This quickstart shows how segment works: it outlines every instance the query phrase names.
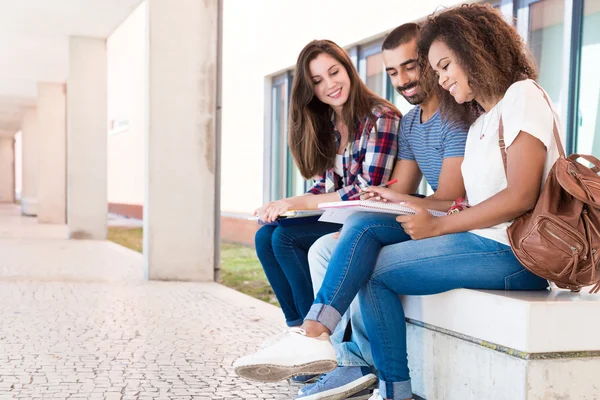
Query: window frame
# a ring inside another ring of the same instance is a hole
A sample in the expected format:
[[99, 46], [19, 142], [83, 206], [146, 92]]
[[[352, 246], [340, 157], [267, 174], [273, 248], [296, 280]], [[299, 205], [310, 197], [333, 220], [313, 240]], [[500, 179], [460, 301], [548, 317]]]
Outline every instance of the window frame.
[[[385, 37], [351, 48], [355, 51], [357, 61], [355, 65], [362, 81], [366, 84], [367, 80], [367, 58], [377, 54], [382, 53], [382, 45]], [[388, 95], [389, 90], [388, 88], [391, 83], [384, 67], [382, 71], [382, 79], [383, 87], [380, 88], [381, 92], [375, 92], [380, 96], [389, 100]]]
[[[279, 197], [292, 195], [291, 178], [295, 168], [289, 149], [288, 140], [288, 119], [293, 69], [267, 77], [265, 86], [266, 108], [269, 112], [265, 117], [265, 149], [263, 197], [267, 201], [273, 200], [275, 191], [279, 192]], [[571, 154], [577, 147], [578, 139], [578, 123], [579, 114], [577, 107], [579, 100], [581, 57], [583, 34], [584, 0], [564, 0], [565, 4], [563, 51], [566, 60], [563, 67], [562, 84], [567, 94], [560, 111], [563, 131], [566, 136], [566, 148], [567, 154]], [[283, 140], [283, 145], [286, 150], [282, 155], [285, 168], [281, 173], [281, 182], [273, 182], [273, 129], [273, 88], [284, 83], [288, 86], [284, 101], [284, 110], [281, 110], [285, 133]], [[494, 7], [499, 8], [508, 4], [512, 4], [512, 15], [503, 10], [505, 17], [510, 18], [515, 27], [528, 46], [530, 41], [529, 34], [530, 25], [529, 6], [546, 0], [495, 0], [488, 3]], [[363, 43], [345, 48], [364, 83], [366, 83], [367, 58], [381, 52], [381, 48], [385, 36]], [[395, 91], [387, 73], [383, 70], [384, 79], [382, 81], [383, 86], [378, 94], [390, 101], [394, 101]], [[311, 180], [305, 180], [305, 191], [311, 186]], [[279, 188], [272, 186], [278, 184]]]

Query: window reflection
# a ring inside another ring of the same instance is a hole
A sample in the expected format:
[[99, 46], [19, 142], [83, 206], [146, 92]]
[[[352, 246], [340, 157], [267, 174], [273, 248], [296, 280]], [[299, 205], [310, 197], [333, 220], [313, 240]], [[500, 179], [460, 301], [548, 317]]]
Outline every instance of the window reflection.
[[577, 117], [577, 145], [575, 149], [577, 153], [600, 155], [600, 74], [598, 74], [598, 67], [600, 63], [600, 12], [600, 0], [585, 0], [584, 5], [583, 34], [581, 43], [581, 56], [579, 82], [579, 96], [576, 113]]
[[[564, 23], [564, 0], [545, 0], [534, 3], [529, 6], [529, 46], [536, 61], [539, 69], [539, 77], [538, 81], [543, 88], [547, 91], [555, 106], [555, 110], [559, 113], [561, 112], [561, 103], [567, 101], [567, 95], [562, 93], [563, 51]], [[566, 118], [566, 116], [561, 116], [561, 118]]]

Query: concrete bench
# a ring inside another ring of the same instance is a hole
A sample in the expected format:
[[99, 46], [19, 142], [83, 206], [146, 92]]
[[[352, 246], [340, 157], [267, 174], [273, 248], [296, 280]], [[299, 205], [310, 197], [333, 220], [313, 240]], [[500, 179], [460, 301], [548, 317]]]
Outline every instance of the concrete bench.
[[409, 363], [414, 393], [428, 400], [559, 400], [585, 400], [600, 399], [600, 296], [554, 289], [550, 291], [529, 292], [501, 291], [481, 291], [460, 289], [433, 296], [404, 296], [403, 302], [407, 319]]

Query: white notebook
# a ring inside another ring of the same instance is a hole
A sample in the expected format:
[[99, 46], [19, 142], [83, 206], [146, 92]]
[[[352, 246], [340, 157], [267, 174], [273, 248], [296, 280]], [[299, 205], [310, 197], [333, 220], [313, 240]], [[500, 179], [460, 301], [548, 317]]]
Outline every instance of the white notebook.
[[[319, 221], [343, 224], [350, 215], [357, 212], [373, 212], [386, 213], [400, 215], [415, 215], [415, 210], [407, 206], [403, 203], [391, 203], [369, 200], [350, 200], [337, 202], [319, 203], [318, 208], [324, 211]], [[445, 211], [427, 210], [433, 215], [437, 217], [446, 215]]]

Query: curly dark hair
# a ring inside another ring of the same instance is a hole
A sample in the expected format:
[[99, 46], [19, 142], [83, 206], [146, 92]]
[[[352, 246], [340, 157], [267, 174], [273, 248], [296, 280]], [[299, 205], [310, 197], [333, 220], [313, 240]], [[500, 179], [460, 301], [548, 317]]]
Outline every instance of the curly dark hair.
[[[430, 15], [421, 30], [421, 34], [418, 41], [421, 63], [425, 63], [432, 43], [437, 40], [444, 42], [455, 54], [457, 61], [465, 72], [473, 92], [486, 101], [503, 96], [507, 89], [515, 82], [529, 78], [537, 80], [537, 68], [528, 48], [514, 27], [507, 23], [499, 11], [488, 4], [464, 4], [464, 5], [448, 9]], [[448, 92], [437, 85], [435, 90], [441, 101], [441, 112], [445, 119], [471, 123], [484, 111], [476, 101], [459, 105]]]

